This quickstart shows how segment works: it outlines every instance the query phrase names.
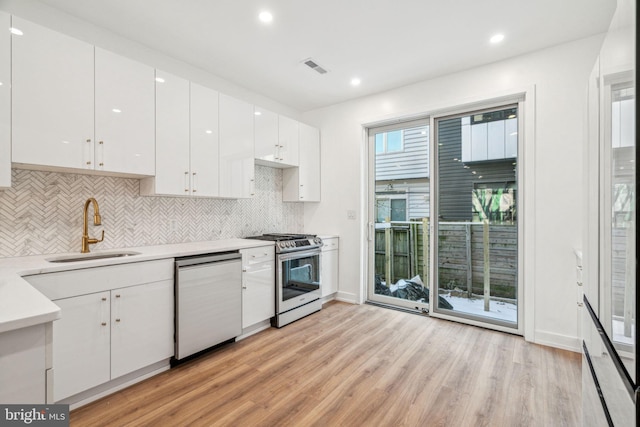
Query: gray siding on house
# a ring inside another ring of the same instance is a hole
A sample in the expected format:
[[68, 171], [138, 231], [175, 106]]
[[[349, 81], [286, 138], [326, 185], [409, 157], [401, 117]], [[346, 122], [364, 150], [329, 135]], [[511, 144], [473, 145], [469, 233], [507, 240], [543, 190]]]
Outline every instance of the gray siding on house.
[[426, 184], [426, 188], [424, 187], [414, 189], [407, 195], [408, 199], [408, 215], [409, 219], [417, 219], [427, 217], [429, 216], [429, 192], [428, 181]]
[[418, 128], [405, 129], [403, 135], [404, 151], [396, 153], [388, 153], [376, 154], [376, 181], [381, 180], [409, 179], [416, 178], [427, 178], [429, 175], [429, 136], [428, 127], [417, 127]]
[[439, 221], [472, 221], [472, 191], [475, 183], [492, 183], [503, 184], [516, 181], [513, 160], [515, 159], [463, 163], [461, 160], [462, 156], [461, 141], [461, 118], [456, 118], [437, 121], [438, 148], [439, 217]]
[[[404, 196], [407, 201], [407, 220], [420, 219], [429, 216], [429, 180], [425, 179], [415, 179], [400, 182], [394, 181], [380, 181], [376, 182], [376, 196], [383, 197], [388, 196], [392, 198], [399, 196]], [[391, 191], [389, 189], [389, 184], [393, 185]]]

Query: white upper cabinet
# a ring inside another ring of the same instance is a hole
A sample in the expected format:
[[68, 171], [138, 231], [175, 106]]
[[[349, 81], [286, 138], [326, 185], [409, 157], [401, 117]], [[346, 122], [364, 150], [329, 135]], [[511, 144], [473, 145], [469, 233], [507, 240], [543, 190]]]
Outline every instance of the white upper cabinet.
[[299, 130], [302, 124], [290, 118], [281, 115], [278, 117], [279, 127], [279, 137], [278, 154], [279, 162], [285, 165], [292, 166], [297, 166], [299, 158]]
[[154, 111], [154, 70], [150, 67], [106, 51], [81, 41], [13, 16], [12, 55], [12, 162], [46, 167], [82, 169], [131, 175], [153, 175], [155, 171]]
[[95, 52], [95, 108], [96, 170], [102, 170], [143, 175], [155, 175], [155, 117], [154, 113], [155, 93], [155, 72], [153, 68], [96, 47]]
[[298, 165], [299, 123], [294, 120], [257, 107], [255, 109], [255, 156], [257, 164], [281, 168], [289, 167]]
[[254, 129], [255, 141], [255, 155], [256, 163], [268, 166], [278, 166], [279, 155], [278, 124], [278, 114], [258, 107], [254, 107], [254, 119], [255, 125]]
[[218, 92], [157, 69], [156, 74], [156, 174], [154, 178], [146, 178], [141, 181], [140, 191], [142, 195], [169, 195], [215, 197], [219, 195], [219, 176], [218, 171], [219, 155]]
[[288, 168], [283, 171], [283, 201], [320, 202], [320, 137], [319, 130], [306, 124], [300, 123], [299, 133], [300, 137], [299, 142], [299, 167], [295, 168]]
[[219, 142], [218, 105], [219, 95], [217, 91], [195, 84], [191, 82], [190, 113], [190, 160], [191, 194], [197, 196], [215, 197], [219, 195]]
[[18, 163], [73, 168], [93, 169], [94, 147], [93, 143], [94, 127], [94, 46], [26, 21], [14, 16], [12, 26], [22, 35], [12, 34], [12, 161]]
[[300, 201], [320, 201], [320, 158], [321, 154], [320, 149], [320, 134], [318, 129], [302, 123], [300, 125], [300, 146], [302, 147], [299, 158], [300, 182]]
[[141, 194], [148, 195], [162, 194], [167, 195], [190, 195], [190, 178], [189, 129], [190, 125], [189, 110], [190, 103], [189, 96], [189, 81], [166, 72], [156, 70], [156, 173], [155, 178], [147, 178], [141, 181], [140, 189]]
[[251, 198], [255, 192], [254, 171], [254, 109], [252, 105], [221, 93], [219, 99], [219, 131], [220, 153], [220, 196], [230, 198]]
[[9, 14], [0, 11], [0, 188], [7, 188], [11, 186], [11, 82], [11, 38], [9, 30], [11, 18]]

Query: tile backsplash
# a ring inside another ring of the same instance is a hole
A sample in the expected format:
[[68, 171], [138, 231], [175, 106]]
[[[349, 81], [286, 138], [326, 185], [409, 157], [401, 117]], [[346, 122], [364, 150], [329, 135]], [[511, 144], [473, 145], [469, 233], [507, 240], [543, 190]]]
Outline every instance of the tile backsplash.
[[89, 236], [99, 237], [100, 231], [105, 230], [105, 241], [92, 246], [92, 250], [222, 239], [261, 234], [267, 232], [303, 232], [303, 203], [282, 202], [282, 170], [257, 165], [255, 171], [256, 194], [252, 199], [234, 200], [169, 197], [148, 197], [139, 195], [139, 180], [135, 179], [12, 169], [12, 189], [0, 190], [0, 257], [71, 252], [79, 252], [81, 247], [83, 205], [87, 198], [94, 197], [98, 200], [102, 221], [101, 227], [92, 224], [92, 208], [90, 208]]

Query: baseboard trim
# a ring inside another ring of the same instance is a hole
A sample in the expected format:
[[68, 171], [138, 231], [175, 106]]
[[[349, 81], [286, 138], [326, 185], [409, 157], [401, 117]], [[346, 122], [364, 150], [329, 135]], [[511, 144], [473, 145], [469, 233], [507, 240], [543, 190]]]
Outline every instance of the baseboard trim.
[[542, 331], [536, 330], [534, 337], [534, 343], [538, 344], [570, 351], [578, 353], [582, 353], [581, 341], [578, 337], [563, 335], [547, 331]]
[[335, 299], [342, 302], [345, 302], [353, 304], [358, 304], [358, 300], [355, 294], [346, 292], [344, 292], [340, 291], [336, 293]]

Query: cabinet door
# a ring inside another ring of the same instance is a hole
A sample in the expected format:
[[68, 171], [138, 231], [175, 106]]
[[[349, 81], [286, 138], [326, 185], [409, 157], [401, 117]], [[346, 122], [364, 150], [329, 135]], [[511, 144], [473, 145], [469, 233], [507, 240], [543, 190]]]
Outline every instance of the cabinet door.
[[11, 38], [9, 30], [10, 24], [10, 15], [0, 11], [0, 188], [7, 188], [11, 186], [11, 128], [10, 126], [11, 118]]
[[111, 290], [111, 378], [113, 379], [173, 356], [174, 314], [173, 281], [168, 280], [113, 290]]
[[297, 166], [299, 163], [299, 148], [300, 130], [301, 124], [294, 120], [284, 116], [279, 116], [279, 145], [278, 149], [279, 159], [280, 162], [289, 166]]
[[218, 92], [191, 82], [190, 113], [190, 157], [191, 195], [213, 197], [219, 195], [219, 140], [218, 117]]
[[220, 93], [219, 112], [220, 152], [220, 196], [231, 198], [251, 198], [255, 190], [254, 175], [254, 121], [253, 106], [245, 102]]
[[300, 201], [309, 201], [320, 202], [320, 137], [319, 130], [310, 126], [300, 123], [300, 152], [299, 161], [300, 159], [299, 169]]
[[323, 250], [322, 254], [321, 269], [321, 290], [322, 297], [333, 294], [338, 291], [338, 249], [333, 250]]
[[99, 48], [95, 48], [95, 136], [96, 142], [95, 169], [116, 172], [146, 175], [154, 175], [155, 169], [155, 72], [153, 68]]
[[185, 79], [157, 70], [156, 75], [156, 160], [155, 193], [171, 195], [188, 195], [190, 191], [189, 160], [189, 81]]
[[12, 35], [12, 162], [74, 168], [93, 169], [94, 101], [94, 49], [91, 45], [13, 16], [13, 27], [21, 31], [22, 35]]
[[108, 381], [110, 377], [110, 310], [109, 292], [102, 292], [53, 301], [61, 308], [62, 318], [53, 322], [53, 352], [54, 400], [58, 401]]
[[278, 116], [276, 113], [255, 106], [254, 111], [254, 116], [255, 128], [254, 132], [255, 138], [255, 159], [264, 162], [264, 164], [272, 166], [279, 161]]
[[45, 325], [41, 324], [6, 332], [0, 334], [0, 403], [5, 404], [23, 404], [27, 401], [31, 404], [46, 404], [46, 388], [45, 377], [46, 363], [45, 342]]
[[243, 273], [242, 326], [245, 328], [262, 321], [267, 320], [275, 315], [275, 283], [274, 262], [273, 258], [260, 263], [244, 266]]

